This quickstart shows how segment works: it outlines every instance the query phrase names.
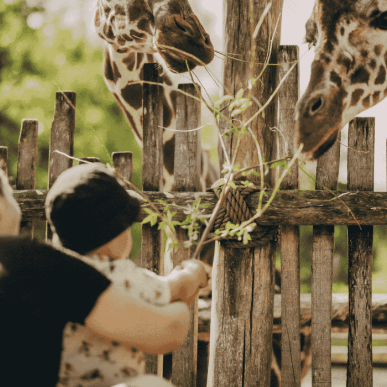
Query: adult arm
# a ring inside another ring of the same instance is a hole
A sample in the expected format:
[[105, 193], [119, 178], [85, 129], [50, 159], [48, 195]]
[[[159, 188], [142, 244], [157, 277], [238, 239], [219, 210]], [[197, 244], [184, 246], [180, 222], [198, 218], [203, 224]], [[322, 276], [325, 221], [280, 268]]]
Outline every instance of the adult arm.
[[163, 354], [178, 349], [184, 340], [188, 332], [189, 316], [188, 308], [186, 304], [182, 302], [176, 302], [162, 306], [149, 302], [133, 293], [126, 290], [119, 284], [113, 282], [101, 295], [85, 321], [85, 325], [96, 333], [108, 339], [117, 341], [125, 345], [133, 346], [148, 353], [154, 353]]

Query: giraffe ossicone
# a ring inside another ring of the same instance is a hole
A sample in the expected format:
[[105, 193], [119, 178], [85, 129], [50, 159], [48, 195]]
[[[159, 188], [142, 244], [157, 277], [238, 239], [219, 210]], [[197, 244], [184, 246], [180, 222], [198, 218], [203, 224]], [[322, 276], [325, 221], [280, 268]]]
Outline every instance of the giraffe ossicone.
[[376, 104], [385, 98], [387, 94], [387, 79], [386, 75], [387, 55], [387, 0], [315, 0], [313, 11], [311, 16], [306, 24], [306, 42], [315, 46], [315, 55], [311, 68], [311, 75], [309, 84], [305, 92], [298, 102], [296, 109], [296, 129], [297, 142], [304, 145], [303, 152], [311, 159], [316, 159], [331, 147], [336, 140], [338, 134], [345, 125], [358, 114]]
[[[183, 80], [178, 75], [193, 69], [197, 66], [209, 64], [214, 56], [214, 49], [209, 36], [192, 10], [188, 0], [98, 0], [94, 21], [96, 32], [105, 42], [104, 77], [107, 85], [127, 119], [138, 143], [142, 148], [142, 85], [143, 77], [142, 70], [145, 63], [159, 63], [164, 82], [163, 93], [163, 127], [167, 129], [163, 133], [164, 155], [163, 188], [167, 191], [171, 190], [173, 185], [174, 155], [174, 133], [167, 130], [175, 128], [176, 119], [175, 114], [176, 110], [177, 84]], [[208, 153], [202, 152], [202, 170], [201, 183], [203, 190], [217, 179], [217, 173], [210, 161]]]

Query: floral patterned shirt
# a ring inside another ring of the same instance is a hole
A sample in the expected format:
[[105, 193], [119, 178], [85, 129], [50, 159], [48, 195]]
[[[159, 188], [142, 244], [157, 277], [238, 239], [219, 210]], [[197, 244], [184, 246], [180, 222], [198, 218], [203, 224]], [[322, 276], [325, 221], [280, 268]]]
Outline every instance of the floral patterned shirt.
[[[116, 385], [136, 376], [144, 374], [145, 364], [144, 353], [116, 342], [107, 340], [96, 335], [83, 325], [72, 323], [68, 323], [65, 328], [63, 334], [61, 362], [59, 377], [59, 381], [56, 387], [104, 387]], [[115, 260], [107, 256], [96, 255], [92, 257], [81, 257], [84, 261], [98, 270], [114, 283], [121, 284], [127, 291], [149, 303], [162, 306], [171, 303], [170, 287], [163, 277], [158, 276], [150, 271], [138, 267], [130, 260]]]

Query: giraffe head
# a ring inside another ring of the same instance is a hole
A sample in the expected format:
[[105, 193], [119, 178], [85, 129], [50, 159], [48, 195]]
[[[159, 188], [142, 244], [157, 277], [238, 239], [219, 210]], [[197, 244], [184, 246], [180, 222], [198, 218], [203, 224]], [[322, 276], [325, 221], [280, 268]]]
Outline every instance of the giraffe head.
[[306, 24], [306, 42], [315, 46], [315, 55], [311, 68], [311, 76], [309, 84], [304, 94], [298, 102], [296, 109], [296, 133], [298, 144], [304, 144], [303, 151], [312, 159], [317, 158], [332, 146], [340, 130], [356, 115], [381, 101], [387, 94], [386, 66], [387, 62], [387, 0], [316, 0], [312, 15]]
[[187, 0], [99, 0], [95, 17], [95, 27], [100, 37], [113, 46], [114, 50], [119, 53], [126, 53], [130, 50], [150, 54], [158, 52], [164, 60], [167, 66], [172, 72], [179, 73], [185, 72], [198, 66], [210, 63], [214, 56], [214, 50], [209, 36], [192, 10]]

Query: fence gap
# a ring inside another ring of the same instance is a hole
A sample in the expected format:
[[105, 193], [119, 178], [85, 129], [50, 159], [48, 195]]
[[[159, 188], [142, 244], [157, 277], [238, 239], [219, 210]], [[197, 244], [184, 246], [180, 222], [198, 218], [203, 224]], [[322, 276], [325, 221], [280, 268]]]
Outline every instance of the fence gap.
[[[32, 119], [23, 119], [20, 134], [18, 148], [17, 176], [16, 181], [16, 190], [34, 190], [35, 186], [38, 140], [38, 120]], [[33, 232], [34, 228], [33, 226], [34, 220], [21, 221], [20, 233], [26, 236], [33, 237]]]
[[[349, 316], [348, 351], [347, 376], [347, 387], [372, 387], [373, 383], [372, 360], [372, 272], [373, 250], [373, 226], [348, 226], [348, 250]], [[349, 123], [348, 144], [348, 191], [374, 191], [374, 158], [375, 118], [356, 118]]]
[[[284, 225], [281, 228], [281, 337], [281, 386], [286, 387], [295, 387], [300, 386], [301, 380], [300, 326], [300, 226]], [[279, 129], [282, 134], [278, 133], [279, 149], [278, 159], [283, 158], [295, 153], [297, 149], [294, 136], [294, 109], [299, 98], [299, 65], [297, 65], [284, 82], [279, 92]], [[282, 64], [278, 68], [279, 81], [284, 77], [294, 62], [298, 60], [298, 46], [279, 46], [278, 62]], [[296, 163], [283, 181], [280, 188], [284, 190], [293, 190], [299, 188], [299, 179], [298, 167]]]
[[[71, 91], [58, 91], [56, 93], [54, 117], [51, 128], [49, 159], [49, 170], [48, 187], [50, 189], [60, 174], [73, 165], [73, 160], [53, 151], [58, 150], [70, 156], [73, 156], [74, 150], [75, 117], [76, 97], [76, 93]], [[47, 225], [46, 238], [49, 239], [53, 237], [50, 229]]]
[[[179, 93], [177, 97], [176, 118], [176, 128], [180, 131], [175, 133], [174, 190], [181, 192], [196, 192], [200, 191], [201, 135], [200, 130], [190, 131], [200, 126], [201, 112], [201, 102], [186, 95]], [[188, 333], [181, 347], [172, 354], [172, 383], [178, 386], [196, 387], [197, 369], [198, 315], [198, 301], [197, 299], [190, 305], [190, 323]], [[179, 249], [177, 253], [172, 254], [174, 267], [178, 265], [185, 259], [190, 259], [195, 249], [195, 245], [190, 248], [182, 248], [184, 241], [188, 240], [188, 234], [186, 230], [178, 227], [176, 231], [179, 245]], [[180, 84], [177, 88], [188, 94], [199, 97], [198, 92], [193, 84]]]
[[[332, 287], [334, 244], [334, 226], [326, 225], [324, 226], [313, 226], [312, 293], [311, 297], [312, 329], [312, 382], [314, 387], [331, 387], [331, 322], [332, 300]], [[337, 140], [330, 150], [329, 150], [317, 160], [316, 183], [315, 189], [320, 190], [326, 189], [336, 190], [337, 188], [340, 163], [340, 142], [341, 135], [339, 134]]]
[[[162, 186], [163, 151], [162, 130], [159, 126], [162, 126], [163, 119], [162, 98], [162, 91], [160, 87], [154, 84], [143, 83], [143, 143], [142, 164], [143, 168], [142, 175], [142, 187], [143, 191], [162, 191]], [[157, 274], [164, 275], [163, 264], [163, 233], [158, 230], [158, 225], [151, 227], [150, 224], [143, 224], [142, 229], [141, 266]], [[162, 375], [163, 365], [163, 356], [155, 354], [145, 354], [145, 373], [149, 374]], [[144, 81], [157, 83], [161, 83], [157, 69], [158, 65], [153, 63], [144, 65]]]

